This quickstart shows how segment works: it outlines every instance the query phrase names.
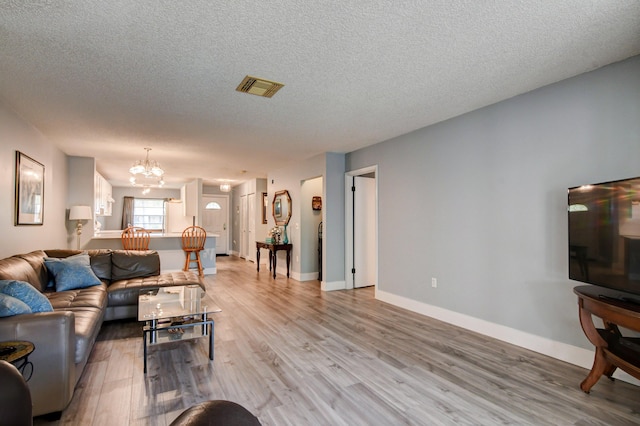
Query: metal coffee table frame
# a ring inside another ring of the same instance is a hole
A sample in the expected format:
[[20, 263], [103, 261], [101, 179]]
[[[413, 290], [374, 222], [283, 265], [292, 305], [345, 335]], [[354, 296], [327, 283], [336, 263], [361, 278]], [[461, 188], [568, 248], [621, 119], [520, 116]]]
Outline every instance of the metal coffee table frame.
[[[148, 347], [153, 345], [173, 342], [190, 340], [209, 336], [209, 359], [214, 360], [214, 320], [208, 315], [221, 311], [210, 298], [197, 286], [198, 297], [193, 299], [186, 298], [186, 293], [195, 288], [191, 286], [178, 286], [176, 287], [163, 287], [151, 290], [141, 290], [139, 297], [139, 309], [138, 320], [146, 322], [143, 328], [144, 352], [144, 373], [147, 374], [147, 367]], [[151, 305], [155, 304], [155, 309], [149, 311]], [[177, 330], [172, 334], [171, 330]]]

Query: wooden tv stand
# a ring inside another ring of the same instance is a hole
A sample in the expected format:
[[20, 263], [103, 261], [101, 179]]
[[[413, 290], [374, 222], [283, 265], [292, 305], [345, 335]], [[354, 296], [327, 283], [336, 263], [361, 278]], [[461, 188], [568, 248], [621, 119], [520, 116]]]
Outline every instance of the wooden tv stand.
[[[636, 378], [640, 379], [640, 338], [622, 336], [618, 326], [640, 332], [640, 305], [626, 300], [620, 300], [626, 296], [635, 297], [625, 293], [593, 285], [574, 287], [574, 292], [578, 297], [580, 323], [585, 334], [589, 340], [595, 347], [595, 356], [592, 370], [579, 386], [587, 394], [603, 374], [610, 378], [618, 367], [619, 368]], [[601, 318], [604, 325], [603, 329], [596, 328], [593, 320], [593, 316]], [[640, 296], [635, 296], [636, 300], [640, 301]]]

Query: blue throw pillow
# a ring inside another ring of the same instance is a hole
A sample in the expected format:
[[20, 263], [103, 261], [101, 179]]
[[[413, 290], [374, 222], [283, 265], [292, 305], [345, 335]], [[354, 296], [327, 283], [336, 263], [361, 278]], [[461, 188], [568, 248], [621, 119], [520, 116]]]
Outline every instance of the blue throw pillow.
[[[84, 264], [85, 260], [84, 256], [88, 256], [86, 252], [85, 252], [69, 256], [65, 258], [46, 258], [43, 260], [52, 262], [57, 261], [61, 261], [72, 262], [77, 260], [79, 264]], [[55, 287], [55, 277], [51, 273], [47, 285], [47, 289], [53, 290]]]
[[21, 301], [13, 297], [0, 293], [0, 317], [7, 317], [15, 315], [30, 313], [32, 312], [28, 305]]
[[45, 264], [49, 272], [54, 276], [56, 291], [63, 291], [84, 288], [101, 284], [101, 282], [90, 267], [90, 260], [88, 254], [82, 254], [66, 258], [59, 259], [57, 258], [44, 258]]
[[41, 292], [27, 282], [14, 280], [0, 280], [0, 293], [17, 299], [24, 303], [29, 307], [31, 312], [35, 313], [40, 312], [50, 312], [53, 310], [50, 301]]

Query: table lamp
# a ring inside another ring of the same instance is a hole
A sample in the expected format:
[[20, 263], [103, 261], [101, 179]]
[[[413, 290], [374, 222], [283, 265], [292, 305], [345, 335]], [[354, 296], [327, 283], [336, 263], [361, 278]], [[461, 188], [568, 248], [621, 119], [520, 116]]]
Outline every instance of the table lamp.
[[80, 250], [80, 237], [82, 233], [82, 220], [92, 220], [92, 211], [90, 206], [79, 205], [81, 206], [72, 206], [70, 210], [69, 216], [69, 220], [76, 220], [77, 222], [76, 228], [77, 240], [77, 249]]

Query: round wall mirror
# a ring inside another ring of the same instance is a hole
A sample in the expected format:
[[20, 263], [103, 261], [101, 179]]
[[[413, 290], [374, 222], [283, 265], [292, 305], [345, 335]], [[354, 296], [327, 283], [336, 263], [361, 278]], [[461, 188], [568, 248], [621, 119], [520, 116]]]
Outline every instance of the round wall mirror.
[[272, 214], [276, 225], [279, 226], [288, 225], [291, 215], [291, 199], [289, 194], [287, 190], [283, 190], [275, 193], [272, 205]]

